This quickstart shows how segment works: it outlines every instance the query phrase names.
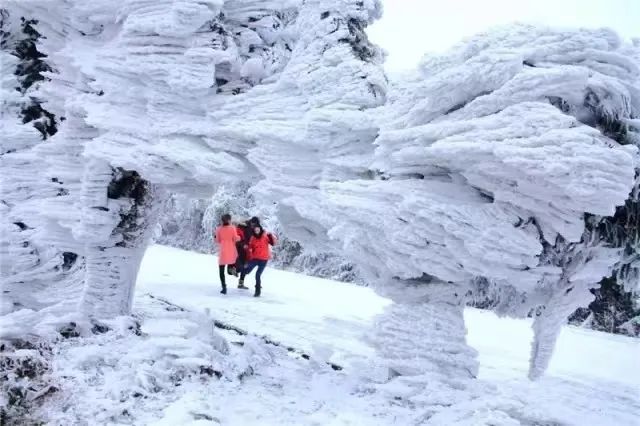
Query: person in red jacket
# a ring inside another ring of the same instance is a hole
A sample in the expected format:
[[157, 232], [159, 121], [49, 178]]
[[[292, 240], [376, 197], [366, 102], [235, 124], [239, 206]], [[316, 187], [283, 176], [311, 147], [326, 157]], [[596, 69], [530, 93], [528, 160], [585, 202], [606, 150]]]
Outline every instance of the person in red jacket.
[[239, 239], [236, 229], [231, 223], [231, 215], [225, 213], [221, 218], [222, 224], [216, 228], [214, 236], [215, 240], [219, 246], [218, 260], [219, 266], [219, 274], [222, 288], [221, 293], [226, 295], [227, 291], [225, 277], [225, 268], [230, 269], [235, 265], [238, 255], [236, 247], [236, 243]]
[[270, 258], [271, 254], [270, 246], [275, 245], [276, 240], [274, 235], [265, 231], [260, 224], [254, 222], [252, 235], [249, 241], [248, 248], [249, 260], [247, 266], [242, 270], [239, 285], [244, 285], [244, 279], [246, 275], [251, 273], [253, 269], [257, 267], [256, 278], [256, 283], [254, 297], [260, 297], [261, 293], [261, 276]]

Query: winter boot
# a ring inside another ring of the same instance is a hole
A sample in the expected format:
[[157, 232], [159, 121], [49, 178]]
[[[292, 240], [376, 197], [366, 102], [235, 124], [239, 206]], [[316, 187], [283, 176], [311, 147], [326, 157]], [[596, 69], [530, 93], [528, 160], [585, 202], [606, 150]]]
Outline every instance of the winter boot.
[[238, 289], [242, 289], [244, 290], [249, 289], [249, 288], [245, 286], [243, 282], [240, 281], [238, 284]]
[[222, 294], [227, 294], [227, 288], [225, 284], [223, 287], [222, 285], [222, 288], [220, 292]]
[[256, 284], [255, 290], [254, 297], [260, 297], [261, 295], [261, 286], [257, 285]]

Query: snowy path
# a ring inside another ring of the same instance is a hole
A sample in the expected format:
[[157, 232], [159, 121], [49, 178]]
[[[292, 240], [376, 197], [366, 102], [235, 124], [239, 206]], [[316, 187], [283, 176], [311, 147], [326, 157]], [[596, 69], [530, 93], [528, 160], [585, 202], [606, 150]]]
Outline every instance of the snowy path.
[[162, 246], [154, 246], [149, 249], [141, 267], [137, 288], [139, 294], [150, 293], [189, 309], [203, 311], [208, 307], [214, 317], [255, 334], [268, 336], [273, 339], [307, 351], [312, 350], [314, 344], [328, 345], [336, 350], [335, 362], [345, 362], [347, 358], [372, 355], [373, 350], [363, 342], [364, 333], [370, 328], [373, 317], [382, 311], [388, 301], [366, 288], [301, 275], [289, 272], [269, 269], [263, 275], [263, 298], [253, 298], [253, 275], [246, 278], [251, 290], [240, 290], [236, 288], [237, 278], [228, 277], [229, 293], [226, 297], [218, 293], [220, 289], [216, 260], [213, 256], [197, 254]]
[[[317, 346], [329, 346], [334, 352], [331, 361], [348, 366], [352, 361], [365, 360], [375, 354], [366, 341], [366, 335], [372, 328], [375, 315], [381, 312], [388, 301], [366, 288], [269, 269], [264, 274], [264, 298], [251, 298], [251, 292], [234, 289], [235, 279], [230, 277], [230, 295], [220, 296], [215, 258], [161, 246], [154, 246], [149, 249], [141, 267], [137, 290], [139, 295], [149, 293], [186, 308], [199, 311], [209, 308], [214, 317], [255, 334], [264, 336], [312, 353]], [[500, 319], [490, 313], [468, 308], [466, 314], [470, 344], [478, 350], [481, 364], [480, 378], [510, 403], [514, 403], [533, 417], [544, 413], [562, 424], [589, 425], [637, 425], [640, 417], [640, 340], [568, 327], [564, 328], [547, 376], [536, 383], [529, 382], [526, 378], [531, 333], [528, 321]]]

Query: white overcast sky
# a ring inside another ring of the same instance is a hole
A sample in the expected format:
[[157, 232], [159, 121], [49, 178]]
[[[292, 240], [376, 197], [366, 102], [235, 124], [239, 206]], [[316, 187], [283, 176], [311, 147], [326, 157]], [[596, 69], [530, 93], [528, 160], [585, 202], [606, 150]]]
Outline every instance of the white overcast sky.
[[565, 27], [607, 27], [612, 28], [625, 38], [640, 37], [640, 0], [382, 0], [384, 11], [383, 17], [369, 28], [368, 32], [371, 39], [388, 52], [386, 67], [388, 71], [400, 71], [413, 68], [425, 52], [442, 51], [463, 38], [485, 30], [493, 26], [518, 21]]

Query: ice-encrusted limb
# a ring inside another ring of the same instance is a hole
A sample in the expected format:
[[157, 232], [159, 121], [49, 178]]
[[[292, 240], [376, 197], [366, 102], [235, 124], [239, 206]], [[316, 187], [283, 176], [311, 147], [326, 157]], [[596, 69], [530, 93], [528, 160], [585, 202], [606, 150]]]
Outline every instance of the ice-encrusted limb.
[[555, 248], [548, 247], [542, 257], [547, 261], [557, 265], [564, 271], [558, 279], [542, 283], [531, 297], [536, 303], [533, 326], [534, 338], [532, 343], [528, 377], [533, 380], [540, 378], [546, 370], [552, 357], [557, 339], [568, 318], [578, 307], [587, 306], [593, 299], [593, 295], [590, 291], [601, 278], [609, 275], [615, 267], [616, 262], [620, 261], [622, 249], [611, 247], [606, 248], [594, 243], [590, 238], [590, 231], [586, 230], [583, 239], [583, 243], [575, 244], [558, 243]]

